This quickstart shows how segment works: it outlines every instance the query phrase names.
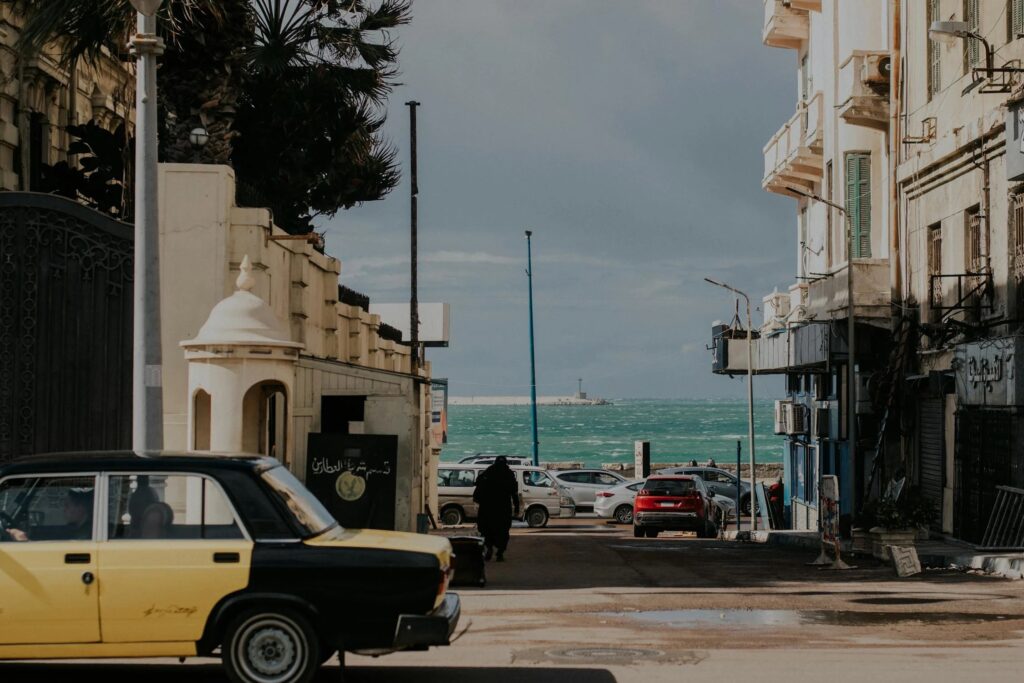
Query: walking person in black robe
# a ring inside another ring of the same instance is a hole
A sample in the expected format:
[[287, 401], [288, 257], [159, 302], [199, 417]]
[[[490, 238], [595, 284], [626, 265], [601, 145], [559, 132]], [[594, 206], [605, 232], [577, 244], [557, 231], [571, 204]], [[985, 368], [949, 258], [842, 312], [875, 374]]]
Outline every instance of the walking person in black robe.
[[493, 463], [478, 476], [473, 498], [478, 505], [477, 526], [484, 539], [486, 549], [485, 559], [490, 560], [494, 551], [497, 551], [497, 561], [502, 561], [509, 542], [511, 524], [513, 515], [518, 516], [520, 508], [518, 484], [515, 473], [509, 468], [505, 457], [499, 455]]

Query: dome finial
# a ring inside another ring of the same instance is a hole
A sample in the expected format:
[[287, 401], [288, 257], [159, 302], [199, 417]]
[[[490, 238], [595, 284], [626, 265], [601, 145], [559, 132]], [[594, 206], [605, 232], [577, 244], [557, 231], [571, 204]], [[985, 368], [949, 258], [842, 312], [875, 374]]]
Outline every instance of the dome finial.
[[252, 264], [247, 253], [240, 264], [240, 273], [235, 283], [238, 290], [243, 291], [251, 291], [255, 285], [255, 280], [252, 275]]

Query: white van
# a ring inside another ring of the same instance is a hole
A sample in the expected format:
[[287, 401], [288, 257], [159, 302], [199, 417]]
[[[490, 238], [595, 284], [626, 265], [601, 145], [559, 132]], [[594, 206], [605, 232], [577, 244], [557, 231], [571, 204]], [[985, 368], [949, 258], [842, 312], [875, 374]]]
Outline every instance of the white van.
[[[538, 467], [512, 466], [519, 486], [520, 506], [520, 520], [525, 522], [531, 527], [544, 527], [550, 517], [575, 517], [575, 506], [571, 498], [546, 470]], [[477, 504], [472, 500], [478, 474], [487, 468], [483, 465], [469, 464], [441, 464], [438, 469], [438, 504], [441, 524], [449, 526], [458, 525], [477, 517]]]

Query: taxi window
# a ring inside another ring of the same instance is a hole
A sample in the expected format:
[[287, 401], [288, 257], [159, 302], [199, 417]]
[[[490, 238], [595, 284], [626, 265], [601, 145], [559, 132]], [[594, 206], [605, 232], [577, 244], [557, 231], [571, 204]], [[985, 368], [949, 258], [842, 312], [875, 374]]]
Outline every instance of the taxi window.
[[240, 539], [244, 537], [230, 504], [218, 486], [207, 478], [196, 475], [169, 475], [138, 473], [109, 476], [108, 502], [108, 539], [164, 540], [187, 539]]
[[553, 481], [547, 473], [538, 471], [524, 471], [522, 474], [524, 484], [528, 486], [552, 488], [553, 484]]
[[95, 476], [54, 476], [44, 477], [12, 478], [0, 483], [0, 526], [0, 541], [85, 541], [93, 539]]

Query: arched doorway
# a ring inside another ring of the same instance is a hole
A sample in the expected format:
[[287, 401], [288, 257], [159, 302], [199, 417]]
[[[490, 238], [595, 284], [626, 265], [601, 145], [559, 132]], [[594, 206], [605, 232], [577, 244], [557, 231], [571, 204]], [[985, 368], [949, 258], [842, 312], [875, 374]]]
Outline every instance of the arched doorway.
[[193, 451], [206, 451], [210, 450], [211, 437], [210, 433], [211, 423], [211, 413], [212, 407], [210, 394], [203, 389], [199, 389], [195, 393], [193, 400], [193, 418], [194, 422], [193, 429]]
[[243, 423], [242, 445], [245, 452], [267, 455], [286, 461], [288, 398], [286, 385], [278, 381], [268, 380], [256, 384], [248, 389], [243, 399]]

